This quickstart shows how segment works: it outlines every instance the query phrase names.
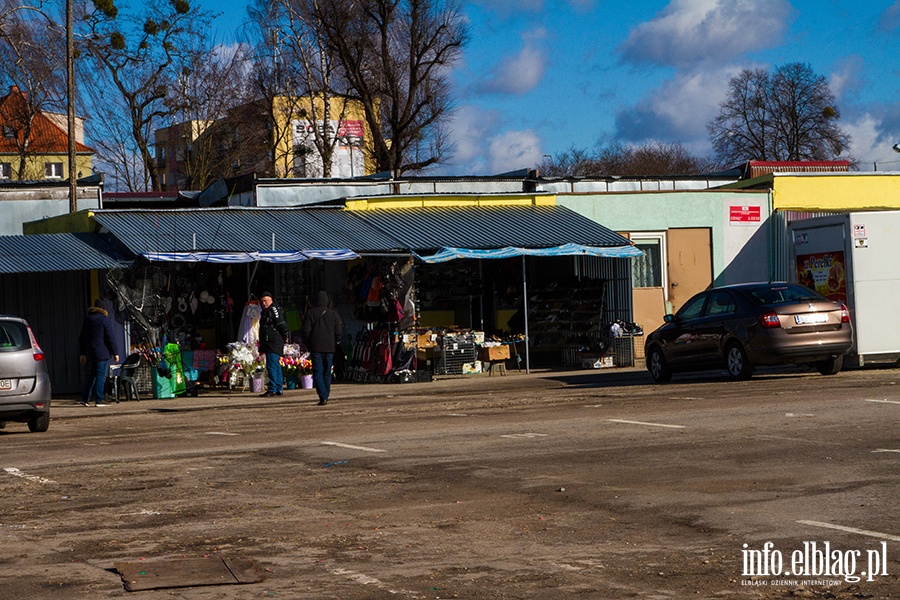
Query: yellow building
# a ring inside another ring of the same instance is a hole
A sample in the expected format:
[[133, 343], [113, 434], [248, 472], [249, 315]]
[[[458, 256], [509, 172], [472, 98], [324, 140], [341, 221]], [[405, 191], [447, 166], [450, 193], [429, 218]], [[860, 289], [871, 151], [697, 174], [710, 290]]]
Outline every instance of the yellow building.
[[[17, 86], [11, 86], [9, 94], [0, 99], [0, 125], [2, 129], [0, 140], [0, 179], [32, 181], [45, 180], [69, 180], [68, 139], [65, 115], [37, 111], [34, 115], [28, 106], [27, 97]], [[92, 173], [92, 157], [96, 152], [84, 144], [84, 119], [76, 119], [76, 178], [86, 177]]]
[[317, 97], [314, 104], [309, 97], [277, 96], [272, 103], [261, 100], [233, 108], [221, 119], [214, 121], [189, 121], [155, 131], [157, 170], [161, 190], [202, 189], [217, 179], [252, 173], [265, 177], [284, 178], [321, 178], [325, 176], [324, 161], [316, 143], [316, 136], [334, 143], [328, 176], [332, 178], [350, 178], [374, 173], [374, 163], [371, 159], [372, 138], [365, 119], [363, 106], [359, 101], [342, 97], [332, 97], [326, 112], [324, 97]]

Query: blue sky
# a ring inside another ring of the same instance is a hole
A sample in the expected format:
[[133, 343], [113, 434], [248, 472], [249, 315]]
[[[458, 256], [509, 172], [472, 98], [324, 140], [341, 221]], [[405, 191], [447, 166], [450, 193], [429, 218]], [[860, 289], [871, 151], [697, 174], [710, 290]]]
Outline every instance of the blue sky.
[[[440, 174], [470, 175], [494, 174], [537, 165], [545, 154], [555, 155], [572, 147], [594, 149], [616, 142], [635, 145], [650, 142], [681, 143], [698, 156], [712, 154], [706, 129], [726, 94], [729, 79], [743, 68], [768, 68], [794, 62], [809, 63], [814, 72], [827, 78], [841, 114], [840, 124], [852, 137], [850, 153], [861, 162], [860, 170], [900, 170], [900, 155], [890, 148], [900, 140], [900, 0], [533, 0], [471, 0], [461, 3], [471, 27], [471, 40], [453, 74], [456, 110], [451, 135], [456, 149], [451, 163], [440, 168]], [[227, 38], [245, 17], [244, 2], [200, 0], [204, 7], [223, 14], [213, 22], [220, 39]]]

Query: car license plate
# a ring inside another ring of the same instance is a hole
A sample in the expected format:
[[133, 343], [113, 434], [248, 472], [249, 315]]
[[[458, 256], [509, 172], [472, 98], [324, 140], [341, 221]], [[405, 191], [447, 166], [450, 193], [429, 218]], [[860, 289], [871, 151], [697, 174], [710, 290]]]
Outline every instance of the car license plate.
[[805, 324], [816, 324], [823, 323], [827, 322], [828, 318], [826, 314], [822, 313], [817, 314], [797, 315], [796, 314], [795, 319], [796, 324], [800, 325]]
[[11, 379], [0, 379], [0, 391], [8, 391], [12, 389]]

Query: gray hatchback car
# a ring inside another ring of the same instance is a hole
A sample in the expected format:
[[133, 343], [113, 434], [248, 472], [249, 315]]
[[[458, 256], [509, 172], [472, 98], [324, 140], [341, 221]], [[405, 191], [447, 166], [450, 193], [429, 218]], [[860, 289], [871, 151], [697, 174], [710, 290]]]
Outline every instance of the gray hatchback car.
[[50, 421], [51, 387], [45, 356], [27, 322], [23, 319], [8, 315], [0, 315], [0, 428], [5, 427], [6, 422], [16, 422], [27, 423], [29, 430], [33, 432], [42, 432], [48, 430]]

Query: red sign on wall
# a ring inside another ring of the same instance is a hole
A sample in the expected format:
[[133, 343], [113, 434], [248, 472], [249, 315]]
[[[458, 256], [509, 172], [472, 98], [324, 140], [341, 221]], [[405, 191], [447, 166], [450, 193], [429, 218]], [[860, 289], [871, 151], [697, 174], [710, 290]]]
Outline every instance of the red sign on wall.
[[744, 223], [761, 221], [761, 206], [729, 206], [729, 214], [730, 222], [737, 222]]

